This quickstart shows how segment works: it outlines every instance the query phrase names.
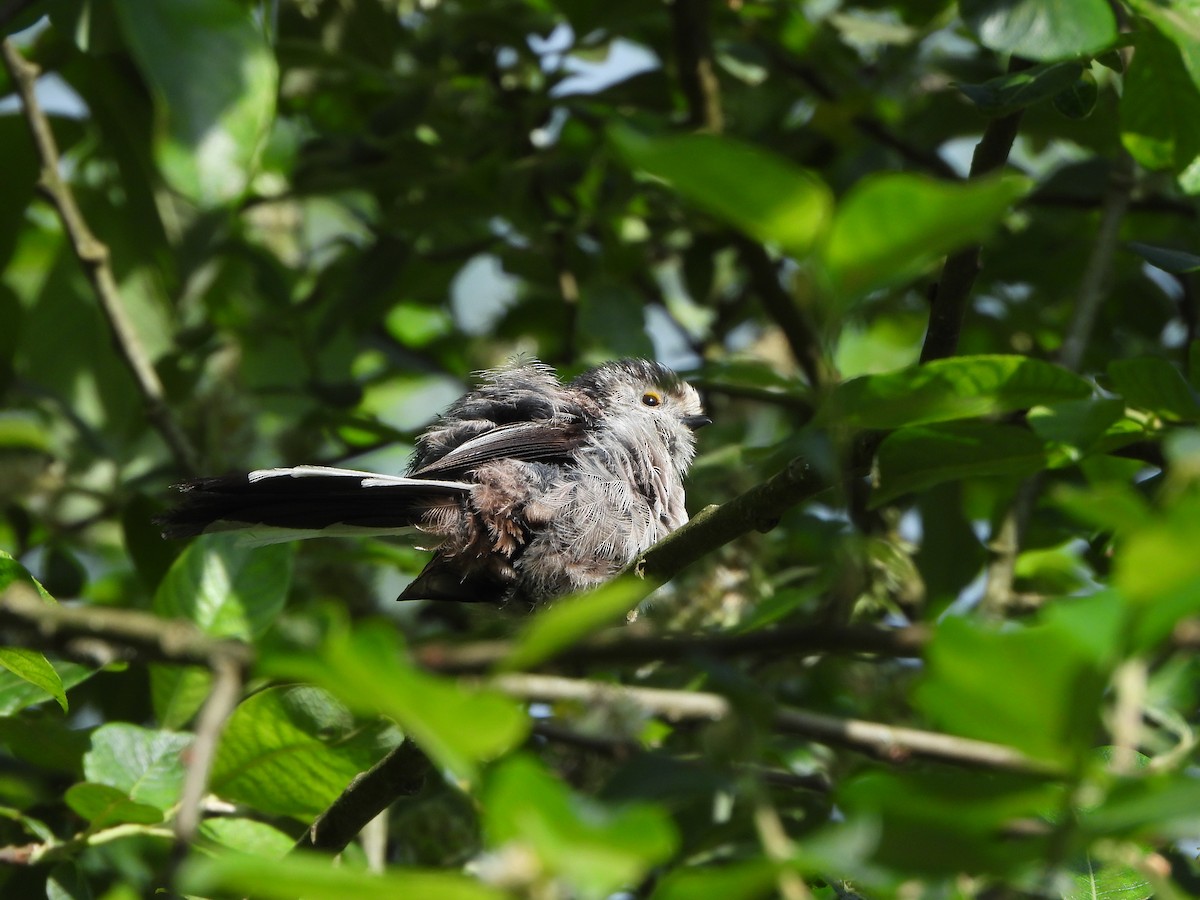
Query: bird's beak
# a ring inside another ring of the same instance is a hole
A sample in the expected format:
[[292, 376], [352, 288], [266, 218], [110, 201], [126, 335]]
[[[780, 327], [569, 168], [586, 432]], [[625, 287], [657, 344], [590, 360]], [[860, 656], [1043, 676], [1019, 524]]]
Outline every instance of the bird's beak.
[[712, 419], [704, 415], [692, 415], [682, 417], [681, 422], [688, 428], [694, 431], [705, 426], [712, 424]]

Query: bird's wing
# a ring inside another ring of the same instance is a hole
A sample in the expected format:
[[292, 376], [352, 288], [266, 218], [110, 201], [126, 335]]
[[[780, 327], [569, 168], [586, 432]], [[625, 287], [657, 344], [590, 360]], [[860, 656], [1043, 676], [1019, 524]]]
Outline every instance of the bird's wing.
[[526, 461], [546, 461], [568, 457], [583, 441], [583, 425], [576, 423], [518, 422], [499, 426], [469, 439], [435, 460], [411, 472], [410, 477], [424, 478], [431, 475], [461, 475], [485, 463], [501, 459], [514, 459]]

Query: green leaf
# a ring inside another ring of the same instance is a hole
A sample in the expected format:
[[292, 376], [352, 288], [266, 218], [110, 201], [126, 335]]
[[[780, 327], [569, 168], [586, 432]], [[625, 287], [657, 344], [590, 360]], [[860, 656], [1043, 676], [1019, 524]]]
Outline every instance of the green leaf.
[[1079, 120], [1084, 119], [1091, 115], [1099, 99], [1099, 88], [1095, 77], [1089, 69], [1085, 69], [1074, 83], [1053, 97], [1054, 108], [1068, 119]]
[[692, 866], [675, 868], [668, 872], [651, 896], [652, 900], [706, 900], [717, 897], [727, 900], [764, 900], [777, 895], [779, 874], [776, 867], [764, 858], [710, 866]]
[[958, 89], [971, 100], [983, 113], [991, 115], [1002, 115], [1052, 98], [1073, 86], [1084, 71], [1083, 66], [1076, 62], [1058, 62], [1007, 73], [980, 84], [957, 84]]
[[1200, 89], [1185, 65], [1179, 47], [1155, 31], [1143, 31], [1136, 36], [1134, 57], [1125, 76], [1120, 108], [1122, 143], [1137, 162], [1150, 169], [1166, 169], [1182, 174], [1200, 155]]
[[8, 647], [0, 647], [0, 666], [24, 681], [38, 688], [54, 699], [65, 713], [69, 710], [62, 678], [41, 652], [21, 648]]
[[[44, 702], [53, 698], [45, 690], [6, 671], [0, 671], [0, 716], [9, 716], [21, 710]], [[58, 662], [55, 669], [65, 691], [97, 674], [98, 670], [68, 662]]]
[[872, 497], [872, 506], [878, 506], [902, 495], [948, 481], [985, 476], [1028, 476], [1047, 467], [1047, 454], [1040, 440], [1028, 430], [1014, 426], [983, 423], [958, 422], [905, 428], [888, 435], [878, 450], [879, 485]]
[[1178, 3], [1160, 3], [1153, 0], [1134, 0], [1132, 5], [1137, 12], [1153, 23], [1159, 33], [1173, 43], [1180, 53], [1182, 62], [1194, 85], [1200, 90], [1200, 11], [1194, 4]]
[[1094, 399], [1088, 398], [1036, 406], [1029, 410], [1026, 420], [1035, 434], [1048, 444], [1058, 444], [1083, 452], [1097, 444], [1114, 424], [1124, 416], [1125, 405], [1120, 399]]
[[404, 897], [444, 900], [506, 900], [508, 893], [484, 885], [464, 875], [451, 872], [393, 867], [380, 874], [356, 870], [329, 857], [297, 852], [278, 860], [235, 854], [223, 854], [211, 859], [190, 859], [181, 870], [179, 882], [184, 892], [192, 894], [250, 896], [267, 900], [294, 900], [297, 896], [309, 900], [393, 900]]
[[1086, 397], [1093, 391], [1088, 382], [1065, 369], [1042, 361], [1020, 356], [968, 356], [939, 360], [891, 373], [864, 376], [840, 384], [831, 398], [829, 415], [849, 427], [887, 429], [1009, 412], [1041, 404]]
[[387, 714], [438, 764], [464, 779], [474, 778], [477, 763], [497, 757], [518, 744], [528, 732], [529, 724], [522, 707], [498, 693], [418, 671], [402, 654], [395, 631], [381, 623], [369, 623], [350, 633], [343, 624], [331, 624], [325, 642], [318, 651], [301, 654], [279, 651], [263, 653], [262, 669], [284, 677], [294, 677], [322, 686], [360, 714]]
[[[40, 652], [18, 647], [0, 647], [0, 667], [37, 690], [36, 698], [21, 705], [39, 702], [42, 694], [55, 700], [64, 712], [69, 711], [63, 679], [53, 665]], [[57, 603], [54, 599], [32, 575], [7, 552], [0, 550], [0, 594], [15, 582], [24, 583], [33, 589], [41, 599], [50, 604]], [[2, 699], [4, 684], [0, 679], [0, 709], [4, 705]]]
[[943, 255], [984, 238], [1004, 216], [1013, 202], [1029, 190], [1029, 180], [1015, 176], [995, 176], [957, 184], [911, 174], [875, 174], [862, 179], [839, 204], [823, 255], [828, 274], [842, 297], [849, 300], [876, 289], [910, 280]]
[[632, 805], [617, 809], [606, 808], [590, 798], [573, 793], [530, 757], [516, 756], [505, 760], [489, 773], [483, 797], [485, 827], [493, 847], [517, 842], [533, 852], [547, 871], [561, 876], [583, 897], [603, 898], [623, 887], [635, 885], [651, 867], [667, 861], [675, 851], [678, 841], [671, 819], [662, 811], [649, 805]]
[[177, 802], [185, 771], [182, 756], [193, 740], [193, 735], [162, 731], [155, 731], [124, 723], [108, 723], [92, 733], [92, 749], [83, 757], [84, 773], [87, 781], [117, 788], [134, 801], [165, 811]]
[[[177, 557], [158, 587], [153, 602], [154, 611], [164, 618], [186, 618], [211, 636], [252, 640], [262, 635], [282, 609], [290, 583], [294, 547], [281, 544], [253, 548], [232, 535], [204, 535], [193, 542]], [[166, 727], [181, 727], [195, 715], [210, 691], [211, 677], [207, 670], [192, 667], [158, 666], [151, 667], [152, 696], [157, 717]]]
[[70, 808], [89, 822], [89, 830], [96, 831], [122, 823], [145, 824], [156, 824], [163, 821], [163, 811], [158, 807], [134, 801], [123, 791], [110, 785], [91, 783], [82, 783], [71, 786], [63, 797]]
[[628, 164], [663, 180], [697, 206], [760, 241], [777, 246], [784, 251], [800, 258], [808, 255], [827, 230], [833, 201], [828, 188], [815, 176], [762, 149], [727, 138], [700, 134], [651, 138], [621, 124], [610, 127], [607, 136]]
[[232, 535], [205, 535], [192, 542], [171, 567], [154, 597], [153, 609], [161, 617], [187, 619], [211, 636], [251, 640], [263, 634], [282, 609], [290, 583], [294, 549], [285, 543], [253, 548]]
[[878, 837], [870, 854], [871, 861], [899, 872], [952, 874], [960, 871], [1011, 873], [1045, 858], [1048, 835], [1026, 835], [1018, 840], [997, 840], [997, 836], [1014, 821], [1040, 819], [1063, 803], [1063, 788], [1008, 774], [990, 772], [988, 776], [946, 768], [927, 770], [870, 771], [839, 784], [836, 801], [849, 823], [874, 822]]
[[936, 726], [964, 736], [1011, 745], [1038, 759], [1069, 765], [1080, 764], [1091, 746], [1093, 732], [1098, 726], [1098, 706], [1123, 634], [1122, 607], [1110, 594], [1081, 600], [1062, 601], [1064, 609], [1032, 626], [1003, 631], [951, 616], [942, 622], [926, 653], [927, 671], [915, 694], [915, 703]]
[[251, 819], [234, 817], [212, 817], [204, 820], [198, 828], [201, 836], [224, 848], [244, 854], [276, 860], [281, 859], [291, 853], [295, 844], [295, 839], [271, 825]]
[[1127, 840], [1131, 837], [1159, 835], [1167, 837], [1193, 835], [1200, 824], [1200, 782], [1190, 775], [1171, 774], [1121, 780], [1099, 806], [1079, 812], [1079, 823], [1085, 834], [1097, 836], [1113, 836]]
[[964, 21], [986, 47], [995, 51], [1041, 62], [1048, 62], [1095, 54], [1112, 44], [1117, 36], [1116, 19], [1110, 6], [1103, 0], [960, 0], [960, 9]]
[[1175, 274], [1185, 274], [1200, 271], [1200, 255], [1177, 249], [1160, 247], [1139, 242], [1129, 242], [1125, 246], [1143, 258], [1152, 265], [1167, 272]]
[[1083, 867], [1072, 874], [1072, 888], [1062, 893], [1062, 900], [1095, 900], [1102, 897], [1108, 900], [1147, 900], [1155, 896], [1153, 887], [1143, 874], [1131, 866], [1096, 861], [1088, 854]]
[[1112, 583], [1129, 601], [1136, 615], [1132, 636], [1139, 647], [1150, 647], [1167, 637], [1181, 619], [1200, 613], [1200, 558], [1193, 549], [1200, 543], [1200, 499], [1189, 492], [1152, 522], [1131, 530], [1117, 546]]
[[356, 723], [349, 710], [317, 687], [272, 687], [252, 695], [237, 707], [222, 734], [210, 779], [210, 788], [220, 796], [270, 814], [289, 815], [306, 821], [324, 810], [346, 789], [352, 779], [378, 762], [401, 739], [393, 727], [377, 722], [367, 726]]
[[1137, 358], [1110, 362], [1107, 371], [1114, 390], [1122, 396], [1129, 405], [1172, 419], [1186, 421], [1195, 421], [1200, 418], [1200, 404], [1181, 373], [1168, 361], [1155, 357]]
[[144, 4], [138, 0], [116, 0], [114, 5], [123, 34], [142, 73], [154, 93], [157, 131], [154, 149], [158, 164], [171, 186], [202, 207], [222, 204], [238, 198], [247, 190], [274, 115], [278, 75], [275, 58], [247, 9], [231, 0], [173, 0], [169, 3]]
[[0, 412], [0, 451], [29, 451], [48, 455], [51, 451], [51, 439], [45, 428], [39, 420], [27, 414], [11, 412]]
[[1050, 494], [1050, 501], [1075, 519], [1096, 528], [1120, 533], [1145, 527], [1152, 522], [1152, 510], [1147, 500], [1131, 486], [1118, 482], [1107, 482], [1102, 484], [1084, 488], [1067, 485], [1055, 485]]
[[627, 577], [608, 584], [594, 591], [559, 600], [532, 618], [516, 641], [510, 654], [500, 665], [501, 670], [512, 671], [530, 667], [556, 656], [564, 650], [603, 627], [622, 619], [657, 586], [652, 582], [634, 577]]

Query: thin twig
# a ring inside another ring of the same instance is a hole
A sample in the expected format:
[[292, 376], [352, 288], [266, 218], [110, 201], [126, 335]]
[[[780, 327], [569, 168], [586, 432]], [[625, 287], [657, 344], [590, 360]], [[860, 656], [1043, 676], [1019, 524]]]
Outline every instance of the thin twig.
[[[842, 746], [895, 764], [916, 757], [953, 764], [1057, 779], [1063, 774], [1057, 765], [1032, 758], [1011, 747], [973, 739], [855, 719], [845, 719], [796, 709], [777, 707], [772, 721], [776, 730], [797, 735], [826, 744]], [[712, 693], [627, 686], [547, 675], [507, 674], [488, 679], [486, 684], [504, 693], [530, 701], [575, 701], [591, 705], [628, 704], [672, 721], [717, 721], [728, 718], [735, 711], [726, 697]]]
[[[951, 356], [957, 352], [958, 342], [972, 289], [980, 269], [980, 245], [972, 244], [947, 257], [931, 306], [929, 324], [920, 359], [924, 362]], [[1000, 168], [1006, 163], [1023, 115], [1023, 109], [1007, 115], [991, 119], [973, 153], [969, 177], [977, 178]], [[1014, 57], [1009, 64], [1009, 73], [1030, 67], [1027, 61]]]
[[110, 263], [109, 248], [94, 236], [87, 224], [69, 186], [60, 173], [59, 152], [48, 120], [38, 102], [35, 86], [39, 68], [23, 58], [10, 38], [0, 44], [0, 53], [18, 94], [41, 166], [39, 189], [55, 208], [61, 220], [69, 242], [97, 296], [102, 310], [111, 328], [118, 350], [132, 374], [144, 404], [148, 420], [159, 432], [181, 470], [189, 475], [196, 472], [196, 455], [190, 443], [174, 419], [166, 402], [163, 386], [124, 307]]
[[213, 682], [208, 696], [197, 718], [194, 740], [187, 752], [187, 768], [174, 825], [177, 843], [185, 848], [194, 838], [200, 822], [202, 802], [206, 791], [220, 736], [230, 715], [240, 699], [243, 673], [241, 667], [223, 655], [213, 660], [212, 667]]
[[[923, 624], [890, 629], [863, 625], [839, 626], [803, 625], [733, 634], [726, 633], [638, 636], [623, 628], [602, 634], [567, 649], [569, 666], [613, 664], [638, 665], [653, 661], [676, 662], [692, 659], [727, 659], [750, 655], [763, 660], [780, 654], [793, 658], [824, 654], [853, 655], [868, 654], [891, 658], [920, 657], [931, 633]], [[416, 648], [416, 657], [425, 668], [442, 673], [476, 673], [486, 671], [506, 659], [515, 647], [512, 641], [495, 640], [459, 644], [433, 643]], [[553, 665], [557, 657], [553, 657], [540, 665]]]

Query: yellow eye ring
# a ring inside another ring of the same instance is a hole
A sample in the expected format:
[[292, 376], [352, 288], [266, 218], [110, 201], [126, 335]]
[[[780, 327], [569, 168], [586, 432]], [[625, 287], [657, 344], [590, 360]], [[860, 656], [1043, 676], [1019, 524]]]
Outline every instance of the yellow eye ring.
[[662, 395], [655, 391], [647, 391], [642, 396], [641, 400], [642, 404], [651, 407], [656, 407], [660, 405], [662, 401]]

